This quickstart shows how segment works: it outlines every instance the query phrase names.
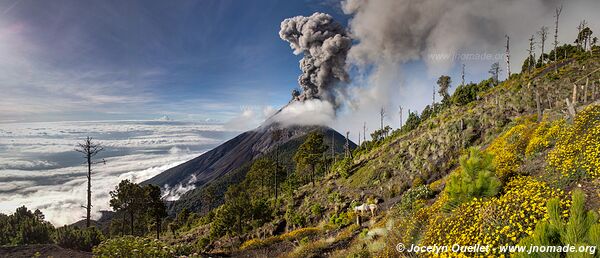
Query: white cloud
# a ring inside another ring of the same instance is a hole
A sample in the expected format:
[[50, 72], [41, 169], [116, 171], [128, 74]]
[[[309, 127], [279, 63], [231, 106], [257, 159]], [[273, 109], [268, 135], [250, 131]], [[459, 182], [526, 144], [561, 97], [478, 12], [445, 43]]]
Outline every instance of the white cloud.
[[[114, 122], [66, 122], [44, 123], [22, 123], [2, 124], [0, 131], [0, 194], [0, 213], [12, 213], [18, 206], [25, 205], [31, 209], [39, 208], [53, 224], [58, 225], [72, 223], [82, 218], [85, 213], [81, 206], [85, 204], [86, 188], [85, 168], [78, 153], [73, 151], [75, 143], [87, 135], [91, 135], [105, 146], [104, 158], [107, 163], [95, 165], [92, 178], [94, 218], [98, 218], [100, 210], [110, 210], [108, 193], [123, 179], [129, 179], [135, 182], [140, 182], [181, 163], [191, 159], [231, 137], [235, 132], [226, 130], [222, 125], [212, 125], [177, 122], [166, 123], [151, 121], [116, 121]], [[179, 194], [191, 187], [178, 189]]]

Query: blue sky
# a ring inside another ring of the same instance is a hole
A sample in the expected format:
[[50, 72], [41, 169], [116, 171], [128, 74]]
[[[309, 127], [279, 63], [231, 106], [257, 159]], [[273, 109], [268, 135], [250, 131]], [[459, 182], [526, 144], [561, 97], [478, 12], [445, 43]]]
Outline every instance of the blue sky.
[[[437, 6], [413, 10], [416, 4], [406, 4], [410, 0], [364, 2], [348, 1], [362, 4], [360, 13], [352, 18], [343, 13], [338, 0], [286, 0], [234, 1], [228, 0], [124, 1], [60, 0], [46, 1], [24, 0], [5, 0], [0, 2], [0, 122], [15, 121], [116, 120], [155, 119], [166, 115], [177, 120], [226, 122], [248, 120], [247, 110], [277, 109], [286, 104], [301, 72], [297, 64], [302, 56], [295, 56], [287, 43], [279, 38], [280, 22], [286, 18], [318, 12], [330, 13], [339, 22], [350, 27], [355, 43], [349, 56], [362, 58], [380, 68], [381, 74], [361, 74], [352, 68], [349, 89], [368, 88], [363, 91], [354, 91], [355, 96], [371, 95], [363, 101], [361, 114], [350, 114], [356, 124], [335, 125], [337, 129], [358, 128], [364, 121], [376, 123], [376, 116], [371, 115], [384, 103], [391, 109], [401, 105], [418, 111], [431, 102], [431, 90], [440, 74], [449, 74], [453, 80], [453, 91], [460, 80], [460, 61], [433, 62], [425, 57], [438, 53], [490, 53], [503, 55], [504, 34], [511, 34], [512, 72], [518, 72], [525, 55], [528, 37], [543, 25], [552, 26], [555, 0], [549, 4], [543, 0], [514, 1], [508, 6], [495, 1], [476, 1], [478, 5], [454, 5], [443, 1], [417, 2]], [[571, 42], [579, 19], [586, 18], [596, 32], [599, 3], [595, 0], [577, 0], [566, 5], [562, 16], [560, 42]], [[492, 62], [503, 62], [502, 58], [491, 60], [467, 61], [466, 81], [476, 82], [489, 76], [487, 72]], [[521, 12], [528, 12], [528, 22], [520, 22]], [[390, 115], [390, 124], [400, 124]]]
[[283, 19], [297, 15], [309, 15], [317, 11], [330, 13], [344, 23], [345, 18], [335, 4], [326, 4], [309, 1], [226, 1], [218, 0], [196, 1], [56, 1], [8, 0], [0, 2], [0, 40], [0, 53], [9, 57], [0, 62], [0, 67], [9, 67], [8, 71], [0, 71], [0, 86], [11, 101], [0, 107], [3, 120], [33, 120], [38, 121], [128, 119], [150, 119], [166, 115], [176, 119], [204, 120], [209, 119], [225, 121], [246, 107], [281, 106], [289, 100], [290, 92], [297, 85], [296, 79], [299, 74], [298, 61], [301, 57], [293, 55], [288, 44], [278, 38], [279, 24]]

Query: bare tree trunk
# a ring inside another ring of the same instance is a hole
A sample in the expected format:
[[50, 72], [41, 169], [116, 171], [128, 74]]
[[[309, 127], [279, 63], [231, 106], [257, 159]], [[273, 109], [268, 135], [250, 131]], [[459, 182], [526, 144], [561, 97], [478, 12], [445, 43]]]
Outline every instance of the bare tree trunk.
[[[507, 35], [505, 35], [506, 39], [506, 49], [505, 54], [507, 69], [507, 79], [509, 79], [511, 75], [510, 62], [510, 47], [509, 49], [510, 37]], [[463, 68], [463, 72], [464, 74], [464, 70]], [[464, 64], [463, 67], [464, 69]]]
[[558, 35], [558, 30], [559, 18], [561, 11], [562, 13], [562, 6], [563, 8], [562, 4], [559, 8], [556, 8], [555, 13], [555, 19], [556, 17], [555, 24], [554, 44], [554, 53], [555, 69], [555, 73], [558, 73], [558, 62], [557, 58], [558, 54], [557, 55]]
[[588, 99], [588, 90], [589, 78], [586, 78], [586, 82], [584, 88], [584, 96], [583, 103], [586, 103]]
[[159, 239], [160, 239], [160, 235], [161, 221], [160, 217], [157, 217], [156, 224], [156, 238]]
[[576, 111], [573, 103], [570, 102], [568, 98], [566, 98], [565, 101], [567, 106], [567, 110], [571, 121], [575, 121], [574, 120], [576, 114]]
[[132, 237], [134, 234], [134, 216], [133, 211], [130, 211], [130, 219], [131, 233]]
[[540, 95], [538, 90], [536, 86], [535, 93], [535, 97], [537, 113], [538, 117], [537, 116], [537, 121], [540, 122], [542, 117], [541, 105], [540, 100]]
[[98, 153], [103, 150], [102, 146], [98, 143], [94, 142], [91, 137], [87, 137], [83, 142], [77, 144], [75, 151], [79, 152], [83, 154], [86, 161], [87, 167], [87, 205], [83, 207], [86, 208], [86, 227], [90, 227], [91, 221], [91, 210], [92, 206], [91, 201], [91, 176], [92, 166], [95, 162], [91, 159]]
[[592, 100], [596, 100], [596, 82], [592, 82], [592, 90], [593, 88], [592, 93]]
[[88, 180], [87, 191], [87, 204], [86, 213], [87, 211], [86, 220], [86, 227], [90, 228], [91, 208], [91, 162], [92, 164], [91, 157], [91, 153], [88, 152], [87, 155], [88, 174], [87, 176]]
[[572, 102], [574, 106], [575, 104], [576, 106], [577, 100], [577, 85], [575, 84], [573, 84]]
[[123, 236], [125, 233], [126, 216], [126, 215], [125, 211], [124, 213], [123, 211], [123, 215], [121, 227], [121, 235]]
[[[464, 85], [465, 83], [465, 64], [462, 64], [462, 68], [461, 81], [461, 85]], [[509, 72], [510, 74], [510, 70], [508, 70]]]

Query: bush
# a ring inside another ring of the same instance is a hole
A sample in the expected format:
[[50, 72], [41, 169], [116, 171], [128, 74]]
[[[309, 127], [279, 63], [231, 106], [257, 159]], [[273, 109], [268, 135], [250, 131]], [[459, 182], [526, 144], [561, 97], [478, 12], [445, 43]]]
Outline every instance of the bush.
[[[560, 206], [560, 199], [553, 199], [547, 202], [548, 220], [540, 222], [536, 227], [532, 235], [520, 241], [520, 245], [528, 246], [532, 245], [537, 246], [563, 246], [567, 245], [574, 246], [590, 246], [600, 244], [600, 223], [598, 223], [598, 215], [593, 211], [586, 211], [585, 206], [585, 194], [578, 189], [572, 192], [572, 203], [568, 217], [568, 222], [564, 218], [564, 213]], [[567, 257], [578, 255], [575, 253], [569, 253]], [[543, 257], [538, 254], [534, 254], [534, 257]], [[554, 256], [560, 257], [559, 252]]]
[[94, 227], [84, 229], [80, 229], [76, 227], [70, 226], [65, 226], [56, 229], [54, 233], [53, 238], [55, 243], [62, 247], [90, 252], [91, 252], [93, 247], [101, 243], [105, 239], [101, 231]]
[[331, 169], [331, 171], [339, 175], [344, 178], [348, 178], [351, 175], [349, 170], [352, 164], [352, 159], [350, 158], [344, 158], [334, 163]]
[[10, 215], [0, 214], [0, 245], [15, 245], [38, 244], [46, 244], [52, 242], [51, 236], [54, 228], [50, 223], [44, 220], [44, 215], [38, 210], [32, 212], [24, 206], [22, 206], [16, 209], [15, 213]]
[[290, 241], [307, 238], [311, 236], [319, 234], [322, 231], [318, 228], [314, 227], [310, 227], [306, 228], [302, 228], [295, 230], [289, 232], [278, 236], [274, 236], [264, 239], [251, 239], [243, 243], [240, 248], [242, 250], [254, 249], [273, 244], [277, 242], [284, 241]]
[[324, 210], [324, 209], [320, 204], [316, 203], [318, 204], [313, 204], [311, 207], [311, 211], [313, 215], [320, 217], [323, 214]]
[[534, 116], [528, 117], [517, 119], [517, 125], [511, 127], [508, 131], [497, 138], [493, 141], [487, 151], [494, 155], [494, 161], [497, 177], [503, 182], [509, 181], [510, 177], [517, 175], [518, 168], [521, 166], [525, 158], [525, 152], [533, 133], [537, 127]]
[[573, 125], [561, 131], [556, 146], [548, 155], [548, 162], [550, 166], [558, 171], [565, 176], [571, 176], [586, 175], [595, 178], [600, 177], [600, 105], [594, 105], [588, 107], [583, 111], [577, 115]]
[[425, 200], [433, 197], [435, 193], [426, 185], [421, 185], [421, 186], [407, 190], [402, 196], [400, 201], [397, 207], [398, 211], [402, 213], [406, 213], [411, 211], [415, 209], [416, 204], [418, 200]]
[[334, 225], [335, 226], [339, 229], [349, 225], [353, 223], [355, 217], [353, 212], [349, 211], [347, 212], [342, 212], [335, 214], [332, 215], [329, 220], [330, 224]]
[[547, 212], [546, 203], [549, 199], [556, 198], [560, 199], [560, 209], [565, 209], [569, 204], [568, 200], [564, 199], [564, 193], [530, 177], [516, 176], [505, 187], [506, 193], [499, 197], [493, 197], [487, 200], [479, 199], [474, 199], [460, 205], [449, 214], [444, 212], [439, 212], [432, 214], [421, 244], [425, 245], [452, 246], [453, 244], [468, 245], [479, 243], [490, 246], [490, 250], [495, 247], [506, 245], [515, 245], [522, 238], [532, 234], [535, 227], [540, 221], [546, 220], [545, 216]]
[[143, 237], [126, 236], [109, 239], [103, 242], [99, 245], [93, 248], [94, 255], [98, 257], [174, 257], [176, 253], [175, 249], [158, 240]]
[[540, 152], [553, 146], [558, 138], [560, 132], [565, 125], [565, 120], [557, 120], [551, 123], [546, 121], [541, 122], [540, 124], [534, 132], [525, 150], [525, 155], [529, 157], [534, 155]]
[[451, 102], [456, 105], [465, 105], [473, 101], [477, 100], [481, 93], [489, 89], [493, 82], [493, 78], [491, 78], [478, 83], [480, 84], [471, 83], [457, 87], [451, 98]]
[[494, 171], [493, 156], [483, 152], [475, 148], [469, 148], [469, 155], [465, 155], [460, 158], [460, 168], [457, 173], [451, 175], [446, 188], [448, 192], [450, 205], [455, 205], [474, 198], [478, 198], [492, 196], [496, 195], [499, 191], [501, 185], [500, 181], [496, 178]]

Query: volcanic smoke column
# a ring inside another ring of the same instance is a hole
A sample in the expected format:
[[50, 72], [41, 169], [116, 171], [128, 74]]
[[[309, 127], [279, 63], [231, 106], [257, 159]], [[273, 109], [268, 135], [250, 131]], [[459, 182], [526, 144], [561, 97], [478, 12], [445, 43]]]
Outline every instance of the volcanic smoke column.
[[299, 16], [286, 19], [281, 23], [281, 28], [279, 34], [282, 39], [288, 42], [296, 55], [303, 53], [304, 57], [300, 61], [300, 66], [302, 73], [299, 77], [298, 82], [302, 89], [302, 93], [295, 94], [294, 99], [302, 101], [315, 98], [330, 101], [334, 104], [335, 100], [332, 90], [337, 82], [348, 82], [348, 75], [345, 69], [346, 57], [352, 43], [344, 27], [333, 19], [330, 15], [322, 13], [315, 13], [309, 17]]

